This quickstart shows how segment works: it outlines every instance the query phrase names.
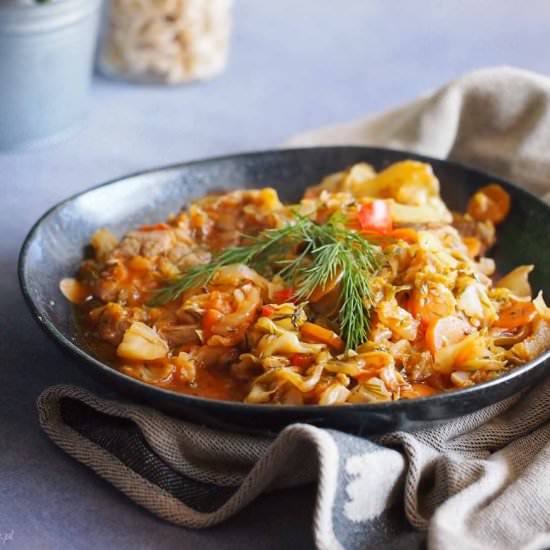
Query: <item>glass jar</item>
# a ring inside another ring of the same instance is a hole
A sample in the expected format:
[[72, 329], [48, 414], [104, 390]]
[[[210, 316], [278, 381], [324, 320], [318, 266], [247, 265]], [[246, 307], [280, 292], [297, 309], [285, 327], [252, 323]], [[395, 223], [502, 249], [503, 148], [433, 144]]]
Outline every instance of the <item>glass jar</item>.
[[99, 59], [99, 67], [103, 74], [143, 83], [174, 84], [209, 78], [223, 71], [226, 65], [231, 23], [232, 0], [110, 0], [107, 8], [106, 19]]

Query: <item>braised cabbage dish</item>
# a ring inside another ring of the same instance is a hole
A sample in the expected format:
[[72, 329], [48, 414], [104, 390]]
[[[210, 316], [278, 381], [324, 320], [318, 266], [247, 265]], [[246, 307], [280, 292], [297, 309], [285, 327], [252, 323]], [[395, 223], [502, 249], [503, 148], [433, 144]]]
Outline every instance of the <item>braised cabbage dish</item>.
[[60, 281], [61, 292], [74, 304], [83, 334], [98, 356], [123, 373], [147, 383], [187, 394], [259, 404], [334, 404], [373, 403], [422, 397], [488, 381], [550, 349], [550, 313], [541, 294], [533, 298], [528, 278], [533, 265], [521, 265], [503, 277], [495, 276], [495, 262], [486, 255], [495, 241], [495, 226], [505, 219], [511, 206], [509, 194], [499, 185], [489, 183], [470, 198], [466, 214], [451, 212], [440, 197], [439, 183], [429, 164], [408, 160], [394, 164], [378, 173], [365, 162], [329, 176], [306, 192], [299, 204], [283, 205], [274, 189], [239, 190], [199, 198], [163, 223], [139, 226], [119, 238], [103, 227], [91, 237], [91, 256], [83, 261], [76, 276]]

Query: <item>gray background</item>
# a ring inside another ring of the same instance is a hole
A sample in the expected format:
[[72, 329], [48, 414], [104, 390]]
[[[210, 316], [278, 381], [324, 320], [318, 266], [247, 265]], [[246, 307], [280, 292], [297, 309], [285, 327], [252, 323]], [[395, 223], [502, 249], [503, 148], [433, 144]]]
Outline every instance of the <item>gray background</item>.
[[107, 179], [145, 168], [206, 156], [276, 146], [287, 137], [302, 130], [359, 117], [404, 102], [468, 70], [483, 66], [507, 64], [549, 73], [548, 34], [550, 27], [550, 3], [546, 0], [433, 0], [429, 1], [347, 0], [237, 0], [231, 59], [226, 74], [209, 83], [169, 89], [137, 87], [96, 78], [93, 88], [90, 114], [85, 128], [69, 141], [37, 152], [0, 154], [0, 408], [0, 546], [18, 548], [196, 548], [282, 548], [305, 547], [312, 544], [310, 526], [315, 494], [313, 487], [263, 497], [228, 523], [204, 532], [184, 530], [166, 524], [138, 508], [118, 492], [50, 444], [37, 425], [34, 402], [41, 389], [56, 383], [90, 384], [38, 329], [24, 306], [17, 287], [15, 264], [21, 241], [35, 219], [58, 200]]

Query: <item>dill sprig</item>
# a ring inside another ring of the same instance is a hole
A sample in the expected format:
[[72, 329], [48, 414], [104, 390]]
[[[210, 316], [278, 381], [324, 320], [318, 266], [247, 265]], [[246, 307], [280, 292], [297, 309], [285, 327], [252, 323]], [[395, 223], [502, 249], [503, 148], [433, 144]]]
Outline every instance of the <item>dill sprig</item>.
[[299, 228], [301, 232], [302, 252], [297, 258], [278, 262], [287, 265], [278, 273], [288, 282], [296, 286], [296, 298], [306, 300], [318, 289], [324, 289], [332, 281], [339, 278], [340, 292], [338, 319], [341, 335], [345, 341], [347, 349], [354, 349], [368, 338], [370, 317], [369, 310], [372, 304], [372, 296], [370, 291], [369, 280], [378, 267], [379, 248], [374, 246], [359, 234], [346, 226], [346, 218], [340, 214], [333, 214], [326, 224], [321, 225], [295, 213], [301, 223]]
[[299, 243], [299, 226], [311, 221], [305, 218], [297, 221], [296, 225], [289, 225], [282, 228], [265, 230], [255, 237], [248, 237], [249, 243], [243, 245], [228, 248], [213, 257], [209, 263], [196, 265], [187, 270], [182, 276], [177, 278], [166, 286], [160, 289], [148, 303], [151, 307], [165, 304], [176, 299], [187, 290], [200, 287], [208, 284], [217, 270], [222, 267], [235, 264], [244, 264], [264, 273], [269, 264], [284, 256], [288, 255], [289, 247]]
[[316, 290], [325, 288], [337, 278], [340, 286], [340, 297], [337, 315], [341, 336], [345, 340], [347, 349], [355, 348], [367, 339], [369, 330], [369, 312], [372, 302], [369, 283], [371, 277], [378, 267], [380, 249], [346, 226], [346, 218], [340, 214], [333, 214], [326, 223], [322, 225], [303, 215], [293, 211], [293, 223], [283, 228], [263, 230], [258, 236], [248, 238], [248, 243], [228, 249], [216, 255], [209, 263], [192, 267], [180, 277], [158, 291], [148, 305], [159, 305], [172, 301], [187, 290], [208, 284], [218, 269], [224, 266], [241, 263], [250, 266], [262, 274], [277, 273], [291, 286], [296, 288], [295, 298], [306, 302]]

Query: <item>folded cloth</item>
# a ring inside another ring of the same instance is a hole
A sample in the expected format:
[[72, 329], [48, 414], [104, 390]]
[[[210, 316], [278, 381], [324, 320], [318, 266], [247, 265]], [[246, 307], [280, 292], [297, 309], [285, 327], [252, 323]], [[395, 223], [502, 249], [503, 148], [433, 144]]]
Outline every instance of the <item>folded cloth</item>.
[[[262, 492], [317, 481], [318, 489], [313, 525], [316, 546], [321, 549], [360, 548], [376, 544], [389, 548], [427, 547], [439, 550], [520, 548], [529, 550], [550, 548], [550, 487], [545, 476], [550, 467], [550, 380], [522, 395], [428, 430], [414, 433], [401, 432], [370, 439], [302, 424], [290, 425], [274, 439], [223, 432], [175, 419], [147, 407], [99, 398], [87, 391], [67, 385], [47, 389], [38, 399], [39, 422], [52, 441], [154, 514], [177, 525], [199, 528], [219, 523], [247, 505]], [[291, 141], [291, 145], [342, 144], [382, 145], [456, 159], [513, 179], [541, 195], [550, 192], [550, 79], [522, 71], [505, 68], [480, 71], [466, 76], [404, 107], [355, 123], [301, 135]], [[404, 509], [409, 525], [399, 519]]]
[[440, 158], [455, 160], [490, 172], [523, 185], [536, 193], [550, 200], [550, 78], [524, 70], [504, 67], [477, 71], [451, 82], [438, 90], [401, 107], [359, 121], [304, 133], [294, 137], [286, 143], [291, 146], [336, 145], [361, 145], [380, 146], [405, 150]]

